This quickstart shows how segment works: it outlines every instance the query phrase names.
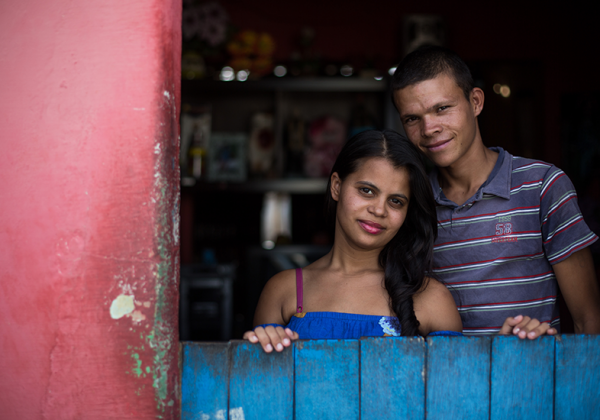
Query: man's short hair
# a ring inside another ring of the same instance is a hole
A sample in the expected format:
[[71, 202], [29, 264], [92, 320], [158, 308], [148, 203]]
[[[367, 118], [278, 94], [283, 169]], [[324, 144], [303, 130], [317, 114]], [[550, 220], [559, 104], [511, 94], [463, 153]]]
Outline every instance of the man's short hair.
[[420, 82], [432, 79], [441, 74], [446, 74], [453, 77], [458, 86], [462, 89], [467, 100], [470, 100], [470, 94], [474, 87], [474, 83], [470, 70], [463, 60], [454, 52], [446, 48], [435, 46], [423, 46], [407, 55], [400, 63], [394, 73], [392, 80], [392, 96], [395, 91]]

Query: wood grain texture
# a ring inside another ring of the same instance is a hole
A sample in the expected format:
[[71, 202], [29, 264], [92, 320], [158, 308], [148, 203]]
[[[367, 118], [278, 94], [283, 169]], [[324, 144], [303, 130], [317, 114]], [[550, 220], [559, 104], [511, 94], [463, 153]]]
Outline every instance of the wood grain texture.
[[554, 391], [553, 381], [554, 375], [554, 337], [546, 336], [533, 340], [523, 340], [513, 336], [501, 336], [493, 338], [492, 344], [491, 387], [491, 420], [528, 419], [551, 419], [553, 411]]
[[328, 419], [339, 419], [350, 420], [359, 418], [359, 340], [301, 340], [294, 343], [295, 377], [295, 420]]
[[424, 339], [420, 337], [413, 337], [381, 338], [372, 337], [360, 339], [361, 357], [361, 420], [392, 418], [399, 419], [423, 420], [425, 415], [425, 363], [426, 347]]
[[230, 386], [230, 413], [235, 413], [247, 420], [254, 419], [293, 419], [293, 375], [294, 371], [293, 348], [287, 348], [282, 353], [275, 352], [268, 354], [263, 351], [261, 346], [244, 341], [231, 341], [231, 352], [232, 356], [229, 386]]
[[199, 343], [183, 342], [183, 366], [181, 390], [182, 396], [182, 420], [189, 420], [224, 420], [228, 418], [228, 409], [229, 361], [228, 355], [229, 343]]
[[488, 419], [489, 415], [490, 369], [490, 362], [491, 342], [489, 338], [481, 337], [474, 338], [464, 337], [440, 337], [427, 338], [428, 349], [427, 360], [427, 388], [426, 415], [428, 420], [442, 419], [446, 420], [457, 419]]
[[600, 335], [562, 335], [556, 337], [555, 386], [555, 411], [554, 416], [555, 420], [566, 420], [574, 419], [583, 420], [600, 418]]

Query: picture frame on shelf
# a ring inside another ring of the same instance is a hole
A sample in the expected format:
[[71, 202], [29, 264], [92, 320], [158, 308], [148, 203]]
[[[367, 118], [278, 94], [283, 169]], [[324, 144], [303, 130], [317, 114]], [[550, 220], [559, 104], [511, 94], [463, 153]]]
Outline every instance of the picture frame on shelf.
[[180, 159], [180, 164], [183, 177], [192, 177], [196, 179], [201, 178], [206, 171], [206, 155], [210, 139], [211, 131], [212, 115], [210, 105], [206, 104], [201, 106], [191, 107], [181, 114]]
[[244, 182], [247, 176], [247, 148], [248, 138], [246, 133], [238, 132], [227, 133], [223, 132], [212, 132], [208, 153], [208, 181], [215, 181]]

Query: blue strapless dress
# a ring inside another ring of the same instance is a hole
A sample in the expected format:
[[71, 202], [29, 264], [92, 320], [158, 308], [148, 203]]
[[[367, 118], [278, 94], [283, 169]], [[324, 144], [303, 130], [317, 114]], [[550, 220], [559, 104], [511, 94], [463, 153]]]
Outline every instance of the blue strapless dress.
[[[298, 333], [300, 339], [358, 339], [362, 337], [389, 337], [400, 336], [400, 327], [395, 325], [397, 322], [395, 317], [331, 312], [309, 312], [294, 314], [287, 325], [273, 324], [264, 324], [256, 327], [276, 326], [280, 326], [289, 328], [293, 331]], [[453, 331], [437, 331], [428, 335], [431, 336], [442, 335], [449, 336], [462, 336], [461, 333]]]

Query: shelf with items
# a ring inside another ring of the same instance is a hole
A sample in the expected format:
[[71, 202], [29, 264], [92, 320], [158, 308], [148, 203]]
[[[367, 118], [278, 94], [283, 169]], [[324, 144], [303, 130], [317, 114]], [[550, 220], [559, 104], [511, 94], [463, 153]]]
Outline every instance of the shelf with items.
[[[305, 132], [311, 123], [322, 116], [331, 116], [347, 126], [346, 138], [351, 136], [353, 130], [363, 128], [352, 125], [358, 108], [364, 116], [371, 116], [366, 127], [398, 129], [397, 117], [388, 93], [388, 80], [330, 77], [310, 78], [267, 78], [259, 80], [242, 82], [236, 81], [227, 82], [211, 80], [182, 80], [182, 109], [184, 116], [189, 112], [194, 113], [194, 108], [209, 105], [211, 112], [211, 133], [246, 133], [247, 143], [254, 144], [248, 138], [252, 136], [255, 119], [259, 113], [271, 116], [273, 141], [272, 160], [272, 168], [254, 177], [251, 168], [247, 168], [248, 178], [253, 181], [249, 189], [261, 191], [256, 185], [262, 179], [299, 178], [307, 175], [298, 171], [297, 164], [291, 166], [292, 158], [289, 151], [290, 121], [297, 120], [303, 123]], [[196, 183], [182, 174], [183, 180], [182, 185], [187, 186]], [[251, 155], [255, 147], [249, 146], [244, 153]], [[199, 180], [203, 183], [212, 181], [209, 176]], [[310, 175], [320, 177], [328, 174], [316, 172]], [[189, 143], [182, 136], [182, 149]], [[246, 156], [246, 162], [252, 161], [252, 156]], [[211, 166], [211, 159], [207, 155], [208, 165]], [[311, 190], [313, 183], [305, 183]], [[297, 191], [298, 182], [292, 182]], [[245, 179], [238, 179], [233, 182], [241, 182]]]

